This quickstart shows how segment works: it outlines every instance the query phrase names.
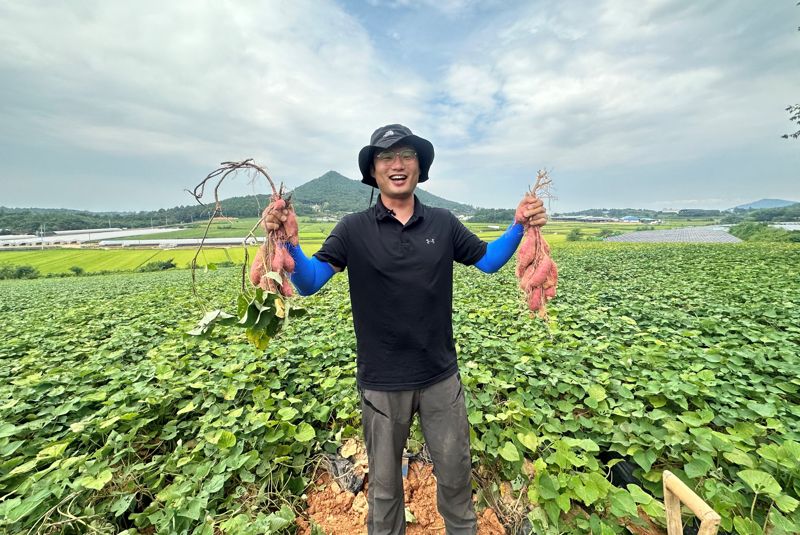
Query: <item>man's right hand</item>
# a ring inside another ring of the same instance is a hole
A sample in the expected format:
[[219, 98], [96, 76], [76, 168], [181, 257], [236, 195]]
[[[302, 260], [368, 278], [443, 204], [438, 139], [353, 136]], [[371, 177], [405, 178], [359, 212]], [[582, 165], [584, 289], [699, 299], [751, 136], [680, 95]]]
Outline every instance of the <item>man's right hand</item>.
[[264, 226], [267, 232], [275, 231], [282, 228], [286, 234], [290, 242], [294, 245], [298, 245], [298, 237], [299, 231], [295, 213], [292, 209], [286, 208], [279, 210], [271, 210], [268, 206], [263, 217]]
[[264, 222], [266, 226], [267, 232], [271, 231], [278, 230], [284, 222], [288, 220], [289, 214], [289, 209], [282, 209], [284, 210], [271, 211], [264, 215]]

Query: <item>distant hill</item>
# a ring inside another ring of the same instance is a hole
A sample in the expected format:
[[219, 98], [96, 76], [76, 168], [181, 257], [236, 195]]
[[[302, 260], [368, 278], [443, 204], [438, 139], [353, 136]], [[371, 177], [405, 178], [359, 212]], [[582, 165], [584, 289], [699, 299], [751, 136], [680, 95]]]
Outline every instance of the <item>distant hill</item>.
[[[298, 215], [310, 215], [316, 213], [332, 215], [341, 215], [366, 209], [369, 205], [372, 188], [362, 183], [358, 180], [352, 180], [334, 171], [329, 171], [323, 175], [303, 184], [293, 190], [292, 196]], [[475, 208], [469, 205], [459, 203], [442, 198], [429, 193], [418, 187], [415, 193], [424, 204], [435, 207], [445, 208], [457, 214], [469, 215], [475, 212]], [[377, 197], [376, 189], [373, 204]]]
[[[213, 200], [210, 205], [187, 205], [153, 211], [129, 212], [94, 212], [64, 209], [24, 208], [9, 208], [0, 206], [0, 234], [33, 234], [43, 229], [47, 232], [78, 229], [115, 227], [142, 228], [164, 225], [184, 224], [208, 219], [213, 208]], [[310, 215], [338, 217], [346, 213], [359, 211], [367, 208], [370, 201], [371, 188], [358, 181], [349, 179], [334, 171], [330, 171], [296, 188], [292, 193], [298, 215]], [[224, 198], [221, 202], [223, 215], [231, 217], [257, 217], [268, 201], [267, 195]], [[474, 207], [438, 197], [418, 188], [417, 194], [421, 201], [427, 205], [449, 209], [460, 216], [475, 213]]]
[[750, 221], [757, 222], [796, 222], [800, 221], [800, 203], [794, 203], [792, 204], [774, 208], [753, 209], [747, 210], [739, 209], [733, 210], [720, 221], [725, 224], [733, 224]]
[[740, 205], [733, 208], [730, 210], [748, 210], [759, 209], [780, 208], [792, 205], [797, 203], [797, 201], [791, 201], [779, 199], [762, 199], [757, 201], [750, 203]]

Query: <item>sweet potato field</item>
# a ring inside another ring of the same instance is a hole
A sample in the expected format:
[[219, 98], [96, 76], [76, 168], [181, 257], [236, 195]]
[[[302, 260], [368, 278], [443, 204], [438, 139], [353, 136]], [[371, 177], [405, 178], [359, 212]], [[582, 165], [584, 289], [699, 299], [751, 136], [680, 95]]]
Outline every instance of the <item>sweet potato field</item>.
[[[699, 245], [568, 243], [552, 248], [559, 270], [558, 297], [548, 304], [549, 324], [530, 316], [510, 264], [493, 276], [459, 265], [455, 272], [454, 329], [468, 405], [479, 508], [492, 503], [513, 530], [524, 524], [537, 533], [656, 533], [652, 524], [663, 525], [660, 474], [667, 468], [689, 484], [722, 516], [722, 530], [738, 534], [800, 533], [800, 247], [777, 245]], [[337, 275], [319, 294], [302, 300], [309, 315], [291, 321], [264, 353], [255, 349], [237, 332], [219, 332], [206, 339], [184, 336], [198, 316], [188, 271], [25, 281], [0, 281], [0, 533], [139, 533], [244, 534], [292, 532], [304, 508], [304, 494], [323, 452], [332, 453], [359, 431], [359, 403], [355, 380], [354, 338], [345, 276]], [[232, 267], [198, 275], [201, 295], [218, 306], [233, 308], [241, 271]], [[617, 486], [607, 480], [611, 466], [626, 464], [640, 483]], [[421, 435], [416, 429], [410, 447], [420, 447]]]

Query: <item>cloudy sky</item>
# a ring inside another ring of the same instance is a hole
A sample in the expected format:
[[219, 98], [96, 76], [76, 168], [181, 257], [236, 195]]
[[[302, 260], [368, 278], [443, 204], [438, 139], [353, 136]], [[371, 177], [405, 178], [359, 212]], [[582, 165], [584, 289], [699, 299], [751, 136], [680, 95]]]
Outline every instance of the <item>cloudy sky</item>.
[[[183, 188], [192, 187], [222, 161], [252, 157], [293, 188], [332, 169], [357, 179], [356, 155], [378, 125], [400, 122], [432, 141], [438, 152], [426, 190], [457, 201], [488, 207], [514, 207], [539, 168], [550, 169], [556, 188], [553, 212], [595, 207], [724, 208], [766, 197], [800, 200], [800, 141], [779, 138], [793, 129], [785, 107], [800, 102], [800, 8], [795, 0], [641, 0], [557, 1], [443, 0], [92, 1], [4, 0], [0, 12], [0, 205], [110, 210], [152, 209], [191, 203]], [[223, 196], [247, 194], [253, 190], [242, 177], [223, 191]]]

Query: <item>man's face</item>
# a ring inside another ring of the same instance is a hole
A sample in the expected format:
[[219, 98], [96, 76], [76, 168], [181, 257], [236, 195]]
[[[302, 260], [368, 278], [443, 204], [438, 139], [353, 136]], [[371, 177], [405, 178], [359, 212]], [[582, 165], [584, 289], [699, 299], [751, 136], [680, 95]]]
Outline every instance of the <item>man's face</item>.
[[382, 196], [387, 198], [404, 199], [412, 196], [419, 179], [420, 172], [418, 159], [413, 148], [406, 145], [399, 145], [386, 149], [376, 149], [373, 159], [372, 175], [376, 181]]

